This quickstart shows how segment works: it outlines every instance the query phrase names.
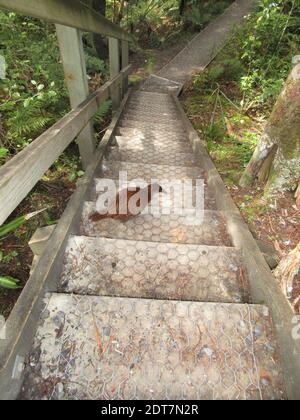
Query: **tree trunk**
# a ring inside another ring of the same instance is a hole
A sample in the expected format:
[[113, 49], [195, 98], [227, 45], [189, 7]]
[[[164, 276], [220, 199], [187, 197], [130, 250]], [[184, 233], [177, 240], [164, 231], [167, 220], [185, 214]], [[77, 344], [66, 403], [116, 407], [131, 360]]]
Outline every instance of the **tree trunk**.
[[240, 181], [240, 185], [244, 187], [252, 185], [257, 180], [266, 184], [266, 192], [271, 194], [286, 190], [296, 190], [300, 179], [300, 60], [299, 58], [287, 80], [286, 84], [275, 105], [267, 125], [251, 160]]
[[180, 16], [183, 16], [185, 12], [186, 4], [186, 0], [180, 0], [179, 8], [179, 12]]
[[[99, 34], [93, 34], [93, 42], [95, 50], [98, 56], [101, 60], [103, 60], [107, 59], [109, 55], [107, 39]], [[107, 0], [85, 0], [85, 2], [88, 6], [92, 8], [97, 12], [104, 16], [106, 15]]]
[[299, 286], [300, 288], [300, 242], [295, 250], [288, 255], [284, 258], [282, 260], [274, 272], [274, 274], [279, 283], [282, 290], [285, 295], [289, 300], [292, 305], [297, 312], [299, 311], [300, 305]]

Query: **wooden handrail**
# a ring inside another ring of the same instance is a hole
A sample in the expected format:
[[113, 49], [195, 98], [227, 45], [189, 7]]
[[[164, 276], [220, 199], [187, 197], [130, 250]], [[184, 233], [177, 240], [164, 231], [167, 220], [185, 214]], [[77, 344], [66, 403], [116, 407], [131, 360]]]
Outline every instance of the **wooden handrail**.
[[128, 41], [131, 42], [132, 38], [127, 32], [111, 22], [103, 16], [95, 11], [85, 6], [79, 0], [0, 0], [0, 8], [31, 16], [54, 23], [60, 24], [79, 29], [84, 31], [97, 33], [101, 35]]
[[0, 168], [0, 226], [27, 195], [66, 148], [78, 135], [84, 128], [95, 114], [102, 102], [112, 97], [116, 89], [120, 89], [124, 81], [128, 76], [131, 66], [129, 65], [124, 69], [115, 77], [100, 88], [76, 108], [71, 111], [59, 121], [45, 132], [8, 162]]

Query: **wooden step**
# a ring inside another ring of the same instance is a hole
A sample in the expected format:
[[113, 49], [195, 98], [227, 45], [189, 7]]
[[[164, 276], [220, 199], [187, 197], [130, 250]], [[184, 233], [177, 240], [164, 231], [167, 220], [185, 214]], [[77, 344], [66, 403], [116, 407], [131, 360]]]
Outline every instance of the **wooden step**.
[[166, 115], [165, 116], [163, 112], [161, 112], [160, 116], [159, 114], [155, 114], [151, 112], [146, 112], [145, 110], [141, 109], [142, 110], [137, 110], [131, 111], [127, 110], [123, 115], [122, 121], [124, 121], [124, 124], [122, 123], [123, 126], [126, 126], [126, 121], [136, 121], [154, 124], [152, 123], [157, 122], [159, 125], [164, 124], [171, 126], [178, 126], [179, 117], [177, 114], [171, 115], [172, 114]]
[[174, 104], [174, 102], [168, 93], [161, 92], [152, 92], [140, 91], [136, 91], [130, 96], [129, 103], [130, 103], [135, 100], [140, 101], [147, 101], [152, 103], [155, 104], [161, 103], [162, 104], [166, 103], [175, 105]]
[[157, 149], [150, 144], [145, 144], [145, 147], [140, 147], [141, 150], [138, 150], [138, 147], [127, 147], [127, 149], [124, 148], [114, 147], [110, 149], [106, 156], [108, 160], [114, 161], [118, 161], [136, 163], [141, 163], [152, 164], [177, 166], [190, 167], [196, 167], [197, 165], [194, 154], [190, 153], [179, 153], [174, 150], [170, 150], [166, 147], [163, 149], [166, 151], [162, 151], [161, 148], [157, 148]]
[[206, 179], [206, 173], [198, 167], [190, 167], [166, 165], [147, 164], [141, 163], [110, 161], [104, 160], [102, 167], [102, 171], [103, 177], [107, 178], [118, 179], [121, 171], [126, 171], [127, 173], [128, 180], [140, 179], [148, 183], [155, 179], [161, 181], [166, 180], [170, 181], [175, 180], [201, 180]]
[[155, 75], [151, 75], [146, 81], [142, 87], [143, 92], [144, 91], [153, 92], [159, 92], [170, 93], [179, 94], [183, 86], [182, 84], [175, 81], [169, 80], [170, 79], [160, 77]]
[[116, 135], [114, 139], [114, 147], [116, 147], [123, 151], [129, 151], [138, 152], [145, 151], [145, 153], [151, 152], [156, 154], [161, 153], [163, 154], [168, 152], [176, 155], [180, 153], [193, 154], [194, 156], [191, 145], [188, 142], [186, 138], [175, 135], [171, 136], [163, 135], [149, 135], [145, 136], [140, 134], [132, 133], [130, 136], [122, 136]]
[[191, 147], [186, 133], [170, 130], [172, 129], [166, 130], [157, 130], [143, 129], [124, 127], [118, 127], [116, 131], [116, 136], [122, 136], [149, 143], [156, 141], [162, 143], [172, 143], [175, 147], [177, 143], [182, 143], [186, 146]]
[[81, 236], [73, 236], [69, 240], [65, 258], [61, 291], [79, 294], [157, 299], [187, 300], [213, 302], [249, 302], [247, 277], [243, 269], [241, 254], [233, 248], [148, 242], [110, 239], [104, 238], [92, 238]]
[[119, 125], [120, 127], [133, 128], [142, 130], [159, 131], [164, 131], [168, 132], [170, 130], [179, 134], [186, 134], [183, 126], [181, 122], [177, 121], [176, 122], [162, 121], [158, 120], [154, 121], [153, 118], [145, 118], [145, 122], [141, 119], [136, 119], [122, 118]]
[[155, 117], [161, 117], [159, 116], [168, 117], [171, 119], [178, 118], [179, 114], [175, 107], [168, 106], [164, 107], [162, 107], [156, 104], [157, 105], [153, 106], [145, 103], [144, 104], [134, 103], [134, 102], [129, 104], [126, 108], [124, 115], [131, 114], [145, 115], [145, 113]]
[[84, 206], [80, 229], [80, 234], [91, 237], [101, 237], [115, 239], [123, 239], [141, 241], [169, 243], [192, 244], [215, 246], [231, 246], [231, 241], [226, 230], [224, 217], [221, 213], [212, 211], [203, 211], [203, 220], [200, 224], [195, 210], [188, 211], [189, 215], [178, 215], [176, 214], [156, 216], [152, 214], [140, 215], [125, 222], [118, 220], [105, 219], [97, 222], [93, 222], [88, 218], [92, 214], [96, 212], [96, 207], [94, 202], [86, 202]]
[[48, 296], [47, 309], [43, 314], [27, 369], [20, 399], [35, 400], [43, 399], [52, 400], [260, 400], [279, 400], [285, 398], [281, 371], [269, 310], [265, 306], [235, 304], [158, 301], [102, 297], [76, 296], [60, 294], [52, 294]]

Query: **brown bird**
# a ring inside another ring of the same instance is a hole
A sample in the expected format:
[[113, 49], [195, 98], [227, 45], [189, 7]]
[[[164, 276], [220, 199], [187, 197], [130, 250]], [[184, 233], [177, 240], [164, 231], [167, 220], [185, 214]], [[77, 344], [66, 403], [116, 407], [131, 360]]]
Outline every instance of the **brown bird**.
[[[159, 184], [155, 183], [153, 184], [149, 184], [146, 188], [142, 189], [138, 187], [123, 190], [118, 193], [115, 198], [110, 201], [107, 210], [106, 214], [101, 214], [97, 212], [90, 215], [89, 218], [91, 221], [95, 222], [106, 219], [122, 220], [125, 221], [142, 213], [145, 208], [151, 203], [154, 194], [163, 192], [162, 188]], [[136, 208], [134, 213], [132, 213], [130, 207], [130, 203], [132, 206], [132, 201], [131, 201], [136, 194], [139, 194], [139, 197], [134, 204]], [[125, 211], [126, 209], [126, 214], [121, 214]]]

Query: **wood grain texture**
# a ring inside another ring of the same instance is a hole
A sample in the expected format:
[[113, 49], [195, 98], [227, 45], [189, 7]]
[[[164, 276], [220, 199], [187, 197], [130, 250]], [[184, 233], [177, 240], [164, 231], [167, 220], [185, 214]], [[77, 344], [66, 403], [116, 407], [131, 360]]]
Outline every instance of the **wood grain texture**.
[[71, 1], [67, 0], [0, 0], [0, 7], [8, 10], [42, 19], [47, 21], [64, 25], [90, 32], [96, 33], [105, 36], [132, 41], [131, 36], [125, 31], [105, 18], [105, 17], [93, 10], [83, 5], [80, 1], [74, 0]]

